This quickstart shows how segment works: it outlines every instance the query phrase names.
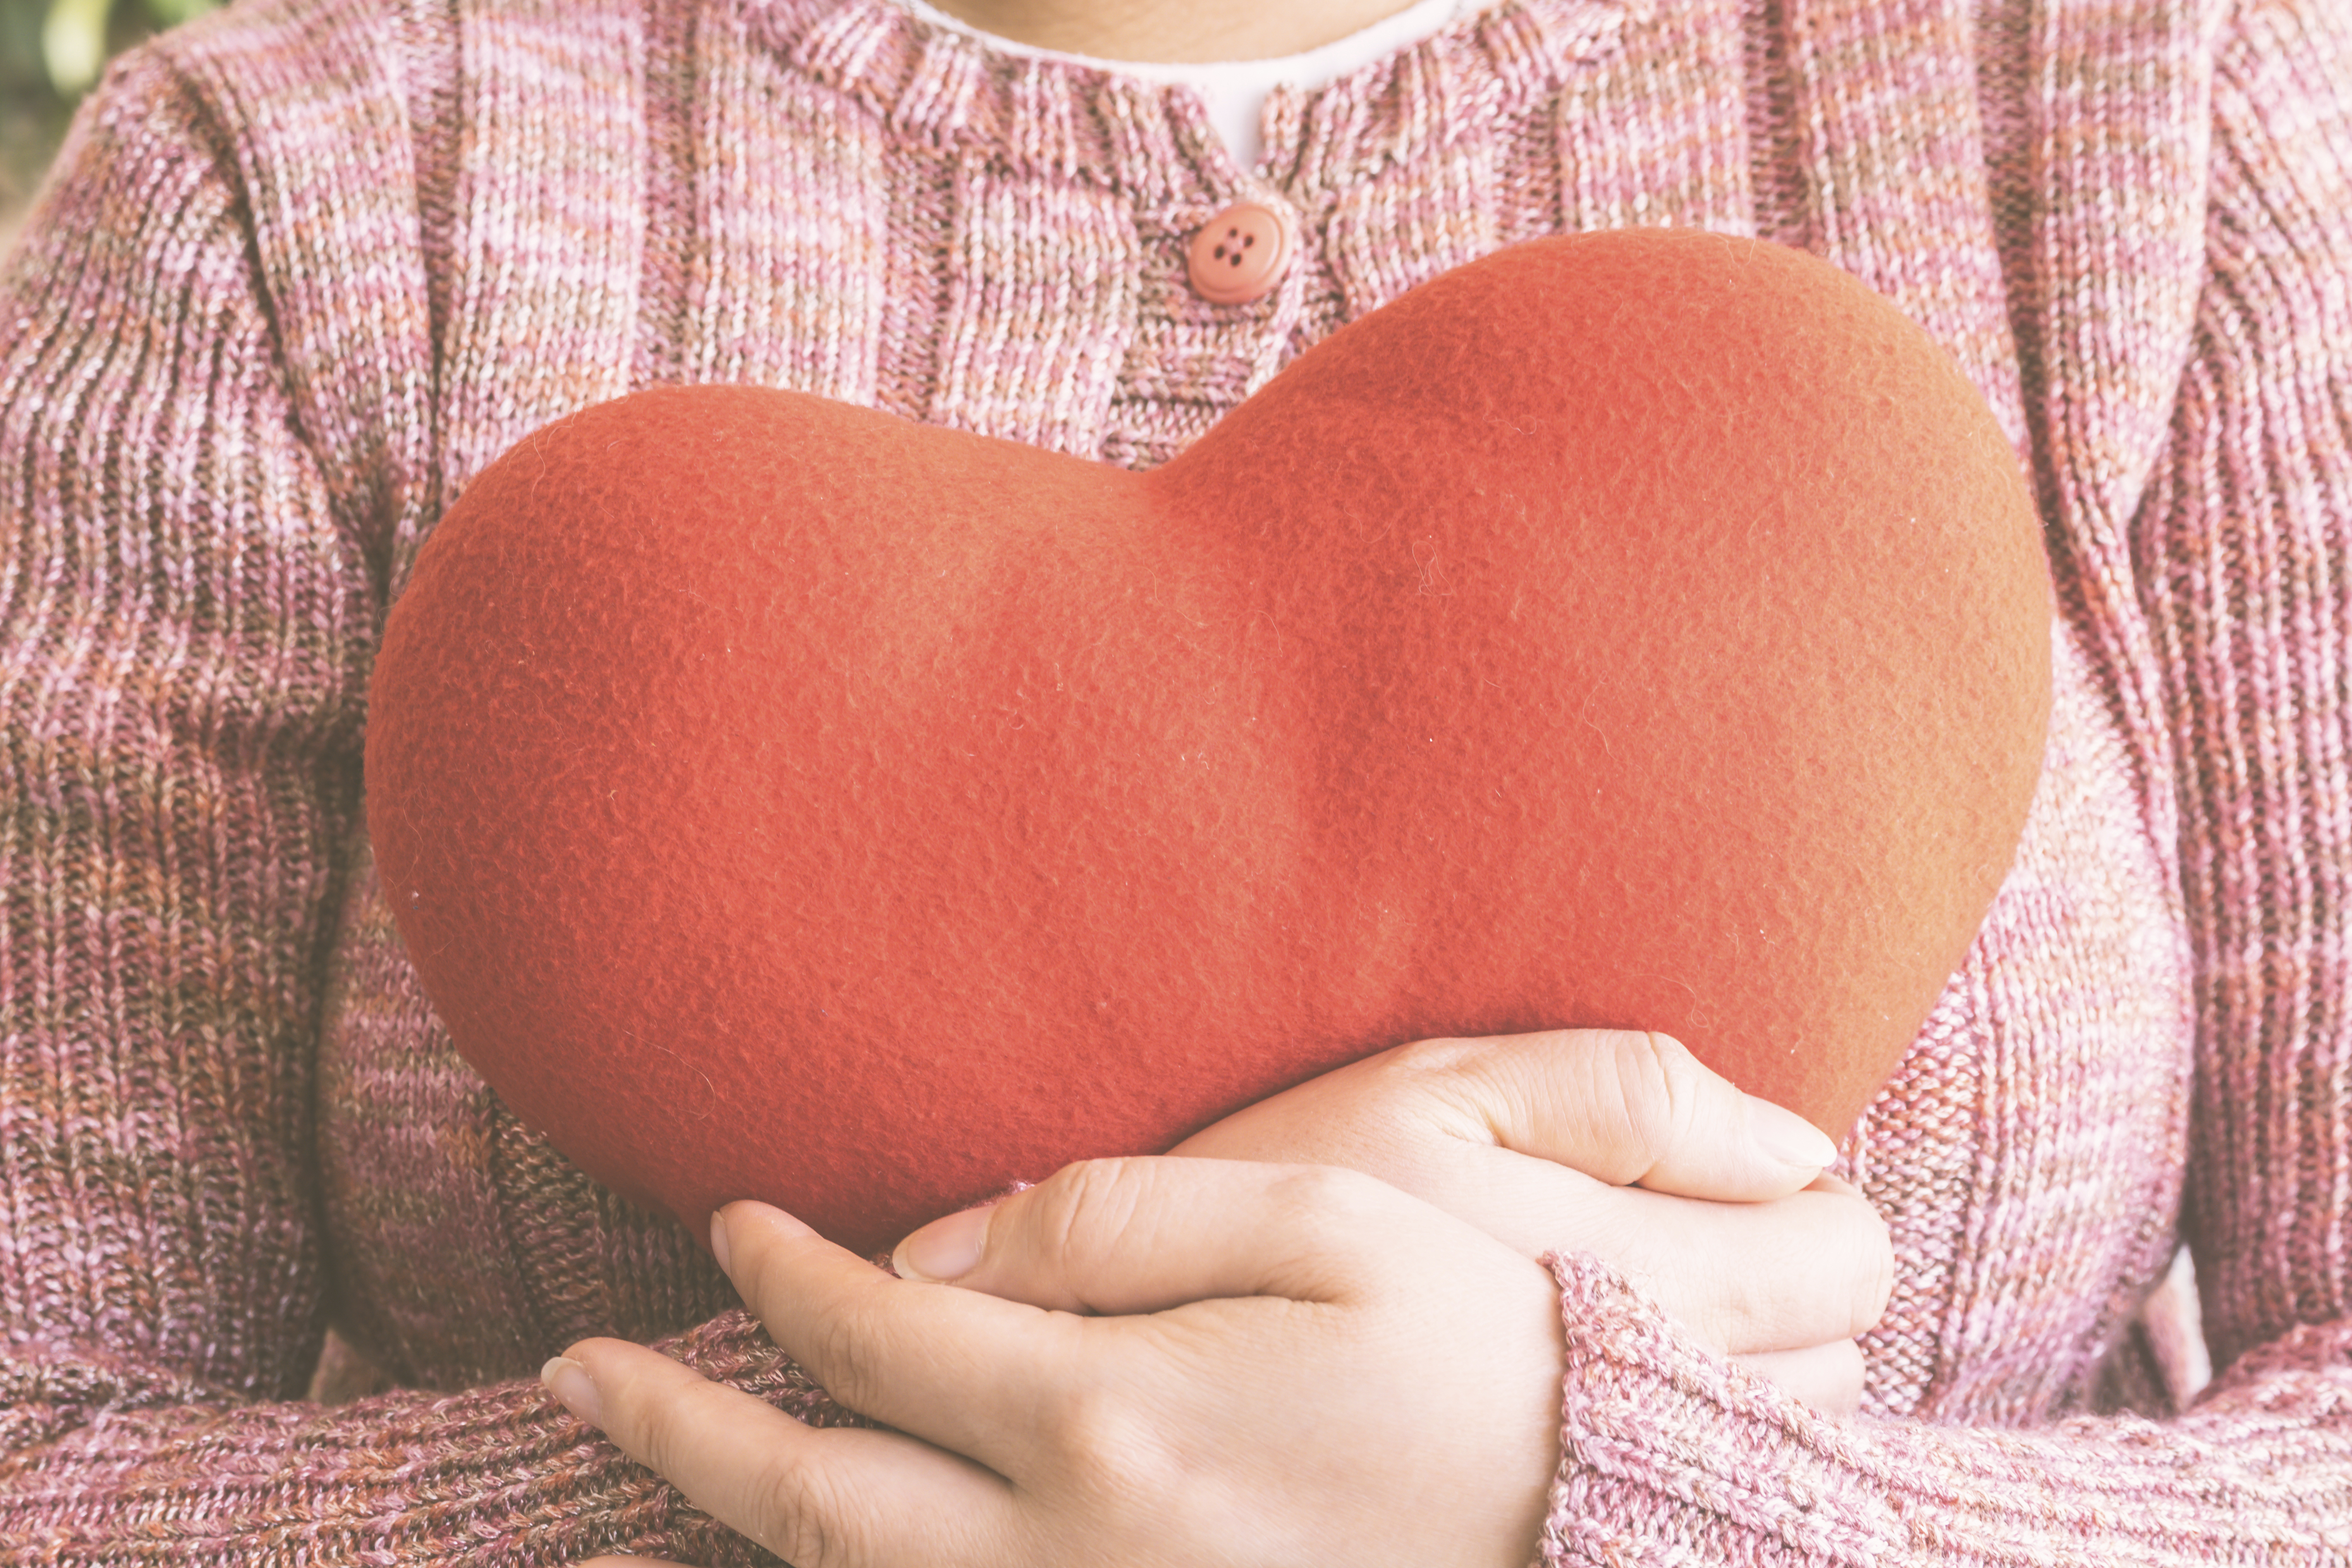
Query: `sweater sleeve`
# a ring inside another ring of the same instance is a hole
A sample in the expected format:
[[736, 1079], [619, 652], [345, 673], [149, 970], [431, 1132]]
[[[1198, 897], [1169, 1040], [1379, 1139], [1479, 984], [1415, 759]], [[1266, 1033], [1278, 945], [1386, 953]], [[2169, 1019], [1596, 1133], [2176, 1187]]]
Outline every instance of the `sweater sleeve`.
[[2260, 0], [2232, 17], [2216, 55], [2205, 288], [2164, 457], [2139, 505], [2131, 538], [2137, 601], [2160, 661], [2179, 816], [2181, 878], [2194, 948], [2200, 1036], [2184, 1215], [2219, 1376], [2191, 1408], [2167, 1421], [2086, 1416], [2026, 1431], [1971, 1429], [1886, 1419], [1829, 1420], [1698, 1350], [1617, 1276], [1588, 1258], [1555, 1258], [1571, 1346], [1563, 1411], [1564, 1459], [1545, 1537], [1546, 1561], [1559, 1563], [1836, 1563], [2158, 1564], [2222, 1562], [2340, 1563], [2352, 1557], [2352, 15], [2343, 5]]
[[[0, 1563], [565, 1563], [614, 1547], [709, 1563], [772, 1561], [576, 1424], [529, 1381], [444, 1394], [399, 1392], [331, 1409], [300, 1399], [324, 1335], [322, 1237], [313, 1167], [311, 1071], [340, 860], [357, 822], [362, 700], [381, 605], [369, 536], [339, 509], [287, 374], [231, 156], [163, 50], [131, 56], [85, 109], [51, 185], [0, 280]], [[833, 1410], [739, 1311], [667, 1343], [689, 1363], [821, 1420]]]

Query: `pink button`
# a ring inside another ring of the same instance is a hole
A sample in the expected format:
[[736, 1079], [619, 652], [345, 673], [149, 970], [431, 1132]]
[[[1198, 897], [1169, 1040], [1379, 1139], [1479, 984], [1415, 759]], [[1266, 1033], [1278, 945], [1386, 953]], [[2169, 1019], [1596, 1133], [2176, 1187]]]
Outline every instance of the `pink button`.
[[1192, 237], [1187, 255], [1189, 279], [1196, 291], [1206, 300], [1222, 305], [1243, 304], [1261, 299], [1279, 282], [1290, 258], [1289, 228], [1278, 213], [1259, 204], [1243, 203], [1225, 208]]

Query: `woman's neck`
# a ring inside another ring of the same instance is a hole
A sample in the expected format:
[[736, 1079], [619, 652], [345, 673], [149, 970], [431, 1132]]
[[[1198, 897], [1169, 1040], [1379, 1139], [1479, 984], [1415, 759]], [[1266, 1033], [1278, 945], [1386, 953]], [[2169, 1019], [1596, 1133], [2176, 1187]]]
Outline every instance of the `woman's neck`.
[[1169, 63], [1267, 58], [1302, 53], [1349, 36], [1404, 8], [1411, 0], [929, 0], [939, 9], [980, 30], [1025, 45], [1102, 59]]

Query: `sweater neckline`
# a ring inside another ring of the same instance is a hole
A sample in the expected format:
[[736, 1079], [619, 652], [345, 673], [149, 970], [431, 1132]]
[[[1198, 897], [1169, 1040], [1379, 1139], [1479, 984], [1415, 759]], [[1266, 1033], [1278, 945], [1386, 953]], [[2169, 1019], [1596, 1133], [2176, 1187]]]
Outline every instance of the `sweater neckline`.
[[1274, 88], [1286, 83], [1309, 92], [1405, 48], [1483, 7], [1479, 0], [1417, 0], [1352, 32], [1312, 48], [1274, 57], [1218, 58], [1200, 61], [1127, 60], [1049, 48], [995, 35], [948, 15], [927, 0], [891, 0], [896, 5], [930, 26], [963, 32], [994, 50], [1062, 61], [1161, 83], [1182, 83], [1199, 93], [1208, 107], [1210, 121], [1244, 168], [1255, 168], [1261, 155], [1263, 107]]
[[1244, 74], [1267, 88], [1284, 80], [1318, 87], [1404, 48], [1484, 6], [1475, 0], [1410, 0], [1401, 9], [1318, 47], [1276, 57], [1223, 57], [1199, 61], [1166, 61], [1156, 58], [1132, 60], [1087, 55], [1034, 44], [998, 35], [952, 16], [930, 0], [891, 0], [897, 6], [932, 26], [967, 33], [996, 51], [1064, 61], [1105, 71], [1135, 75], [1150, 80], [1199, 82]]
[[1194, 204], [1277, 193], [1303, 205], [1315, 192], [1340, 190], [1396, 162], [1490, 133], [1496, 122], [1557, 90], [1572, 74], [1612, 48], [1624, 24], [1655, 0], [1501, 0], [1310, 92], [1277, 86], [1267, 100], [1265, 152], [1256, 170], [1242, 170], [1213, 129], [1193, 90], [1067, 59], [1003, 51], [962, 31], [932, 25], [887, 0], [749, 0], [754, 23], [795, 69], [867, 105], [900, 136], [981, 157], [1014, 172], [1098, 181], [1149, 203]]

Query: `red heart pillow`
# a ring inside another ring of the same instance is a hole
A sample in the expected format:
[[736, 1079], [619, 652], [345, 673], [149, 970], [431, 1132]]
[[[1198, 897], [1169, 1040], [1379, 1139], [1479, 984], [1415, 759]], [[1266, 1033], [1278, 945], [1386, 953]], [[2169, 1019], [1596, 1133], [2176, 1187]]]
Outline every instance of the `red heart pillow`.
[[1415, 1037], [1603, 1024], [1669, 1030], [1730, 1078], [1839, 1131], [1893, 1067], [1968, 945], [2011, 858], [2042, 757], [2051, 609], [2035, 517], [2011, 449], [1975, 392], [1931, 341], [1855, 280], [1798, 251], [1688, 231], [1584, 236], [1512, 247], [1426, 284], [1315, 348], [1171, 463], [1142, 475], [788, 393], [743, 386], [657, 389], [583, 411], [530, 436], [473, 482], [425, 549], [389, 623], [373, 688], [367, 760], [372, 834], [406, 947], [454, 1039], [513, 1109], [596, 1177], [688, 1223], [742, 1194], [775, 1200], [853, 1247], [878, 1248], [933, 1215], [1080, 1156], [1160, 1150], [1232, 1110], [1355, 1058]]

